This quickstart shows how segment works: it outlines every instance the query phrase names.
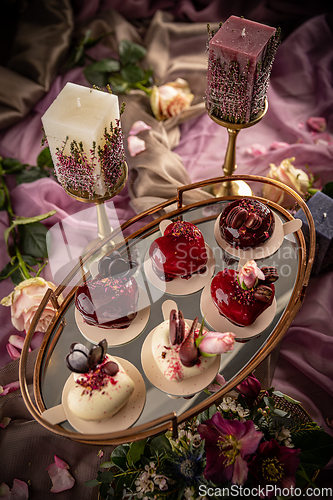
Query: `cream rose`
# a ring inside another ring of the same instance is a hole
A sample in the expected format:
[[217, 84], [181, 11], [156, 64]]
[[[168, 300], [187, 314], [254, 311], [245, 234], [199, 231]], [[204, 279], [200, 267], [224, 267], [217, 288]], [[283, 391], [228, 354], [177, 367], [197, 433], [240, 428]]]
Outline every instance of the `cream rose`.
[[[27, 332], [30, 327], [33, 318], [48, 288], [50, 288], [54, 291], [56, 287], [53, 283], [46, 281], [40, 277], [35, 277], [23, 281], [14, 288], [13, 292], [1, 300], [1, 304], [5, 306], [11, 306], [11, 320], [14, 327], [20, 331], [26, 330]], [[37, 326], [36, 331], [45, 332], [56, 311], [51, 302], [49, 301], [42, 314]], [[59, 303], [61, 303], [63, 299], [59, 298]]]
[[[291, 163], [295, 161], [295, 157], [283, 160], [277, 168], [275, 164], [270, 164], [270, 170], [266, 177], [282, 182], [295, 191], [302, 197], [306, 194], [310, 186], [310, 180], [307, 174], [303, 170], [295, 168]], [[288, 194], [279, 188], [269, 184], [265, 184], [263, 188], [263, 196], [268, 199], [286, 208], [290, 208], [295, 204], [295, 200]]]
[[194, 96], [191, 92], [188, 83], [184, 80], [179, 78], [172, 82], [169, 82], [159, 87], [154, 86], [150, 97], [150, 101], [152, 110], [156, 119], [160, 121], [170, 118], [179, 114], [184, 109], [189, 108], [193, 100]]

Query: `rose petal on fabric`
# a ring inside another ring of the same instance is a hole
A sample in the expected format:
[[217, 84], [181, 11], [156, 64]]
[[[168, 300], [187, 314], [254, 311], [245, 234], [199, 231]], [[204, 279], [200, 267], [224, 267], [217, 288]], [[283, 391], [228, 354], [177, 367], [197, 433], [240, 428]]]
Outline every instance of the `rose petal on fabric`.
[[3, 386], [0, 386], [0, 396], [4, 396], [19, 389], [20, 388], [20, 384], [19, 381], [15, 381], [15, 382], [10, 383]]
[[267, 151], [266, 147], [258, 143], [254, 143], [246, 149], [245, 153], [251, 156], [257, 157], [266, 153]]
[[15, 347], [8, 343], [7, 342], [6, 347], [7, 351], [12, 360], [14, 360], [19, 359], [21, 354]]
[[69, 465], [61, 459], [55, 455], [54, 456], [55, 463], [49, 465], [46, 470], [47, 470], [51, 479], [52, 483], [52, 487], [50, 491], [56, 493], [67, 490], [73, 487], [75, 480], [69, 472]]
[[98, 454], [97, 452], [97, 457], [100, 458], [102, 458], [104, 454], [105, 453], [101, 450], [99, 450]]
[[[25, 338], [19, 335], [11, 335], [8, 340], [9, 343], [15, 347], [21, 350], [23, 349], [23, 345], [25, 340]], [[29, 348], [29, 352], [31, 352], [31, 348]]]
[[269, 149], [272, 150], [282, 149], [286, 147], [290, 146], [290, 144], [285, 142], [279, 141], [275, 141], [270, 145]]
[[143, 121], [142, 120], [138, 120], [133, 123], [131, 128], [129, 132], [129, 135], [136, 135], [145, 130], [150, 130], [151, 128], [151, 126], [150, 126]]
[[307, 125], [312, 129], [318, 132], [323, 132], [325, 131], [327, 126], [326, 119], [323, 117], [310, 117], [307, 121]]
[[322, 132], [324, 133], [315, 134], [314, 141], [315, 144], [317, 145], [321, 145], [325, 146], [333, 144], [333, 138], [326, 132]]
[[145, 141], [133, 135], [128, 137], [128, 147], [130, 154], [131, 158], [142, 152], [146, 150], [146, 145]]
[[9, 424], [11, 420], [11, 418], [9, 417], [4, 417], [1, 422], [0, 425], [1, 428], [6, 428]]
[[24, 482], [20, 480], [14, 478], [12, 490], [4, 483], [0, 486], [0, 498], [4, 500], [27, 500], [29, 496], [28, 485]]

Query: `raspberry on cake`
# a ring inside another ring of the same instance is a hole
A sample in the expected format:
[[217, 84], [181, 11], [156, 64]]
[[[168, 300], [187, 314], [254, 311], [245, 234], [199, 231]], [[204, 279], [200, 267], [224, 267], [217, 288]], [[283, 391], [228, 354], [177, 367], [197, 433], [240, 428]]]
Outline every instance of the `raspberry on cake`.
[[273, 283], [279, 278], [276, 268], [270, 266], [258, 267], [255, 261], [252, 260], [246, 263], [239, 272], [232, 269], [227, 268], [216, 274], [211, 283], [211, 297], [220, 314], [226, 318], [232, 323], [238, 326], [244, 327], [253, 324], [258, 317], [272, 304], [275, 294], [275, 288]]
[[136, 265], [121, 258], [119, 252], [114, 251], [110, 256], [106, 256], [101, 259], [99, 263], [99, 273], [96, 278], [87, 281], [77, 289], [75, 297], [75, 304], [77, 309], [87, 324], [104, 328], [127, 328], [136, 317], [139, 294], [139, 287], [133, 275], [136, 269]]
[[215, 360], [215, 356], [232, 349], [233, 347], [235, 335], [230, 332], [223, 333], [217, 332], [208, 332], [203, 330], [203, 324], [198, 328], [198, 317], [193, 321], [191, 327], [186, 324], [182, 312], [173, 309], [170, 313], [170, 319], [165, 321], [156, 327], [152, 336], [152, 354], [159, 369], [165, 378], [171, 382], [180, 382], [184, 380], [200, 374], [212, 366]]
[[248, 198], [244, 198], [230, 203], [224, 210], [221, 215], [219, 223], [221, 236], [228, 244], [234, 247], [243, 249], [257, 247], [269, 240], [273, 233], [275, 225], [274, 215], [271, 209], [266, 205], [255, 199]]
[[118, 361], [106, 353], [106, 341], [102, 341], [98, 346], [94, 346], [90, 352], [87, 347], [81, 344], [72, 344], [70, 351], [66, 358], [66, 364], [71, 370], [75, 372], [74, 377], [75, 384], [70, 390], [68, 394], [68, 406], [71, 412], [77, 417], [84, 420], [93, 421], [99, 421], [110, 418], [118, 412], [127, 402], [131, 396], [134, 390], [134, 383]]
[[186, 279], [190, 278], [193, 274], [205, 272], [208, 259], [205, 243], [202, 233], [196, 226], [189, 222], [183, 221], [177, 221], [168, 225], [165, 230], [164, 235], [156, 239], [151, 245], [149, 250], [149, 254], [152, 264], [153, 271], [162, 281], [172, 281], [174, 278], [179, 277]]

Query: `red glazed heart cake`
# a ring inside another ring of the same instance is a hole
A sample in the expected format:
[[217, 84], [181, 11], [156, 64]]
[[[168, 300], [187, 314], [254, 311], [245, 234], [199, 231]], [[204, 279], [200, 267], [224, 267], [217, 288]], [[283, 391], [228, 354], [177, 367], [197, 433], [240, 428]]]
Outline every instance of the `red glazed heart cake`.
[[257, 200], [249, 198], [235, 201], [229, 204], [224, 210], [221, 215], [219, 223], [221, 236], [231, 246], [242, 249], [251, 248], [261, 245], [267, 241], [272, 235], [274, 230], [275, 222], [273, 213], [269, 207]]
[[278, 279], [278, 274], [275, 268], [268, 266], [259, 269], [255, 261], [250, 261], [239, 271], [227, 268], [216, 274], [211, 283], [211, 296], [214, 304], [217, 308], [219, 313], [226, 318], [232, 323], [238, 326], [245, 327], [253, 324], [258, 317], [272, 304], [275, 294], [275, 287], [273, 283]]
[[179, 221], [169, 224], [165, 230], [164, 235], [156, 239], [151, 245], [149, 250], [149, 254], [152, 264], [153, 271], [162, 281], [171, 281], [178, 276], [186, 280], [196, 273], [203, 273], [206, 269], [206, 265], [208, 258], [202, 233], [197, 227], [189, 222], [183, 221]]

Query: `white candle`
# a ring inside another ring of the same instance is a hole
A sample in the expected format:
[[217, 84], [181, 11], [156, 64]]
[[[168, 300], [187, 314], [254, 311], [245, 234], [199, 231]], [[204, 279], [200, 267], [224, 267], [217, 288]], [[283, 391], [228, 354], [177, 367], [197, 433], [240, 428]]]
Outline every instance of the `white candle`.
[[[112, 179], [116, 178], [116, 174], [105, 174], [105, 168], [113, 168], [109, 161], [105, 167], [105, 162], [98, 157], [98, 147], [104, 148], [107, 141], [104, 136], [105, 128], [110, 134], [110, 125], [119, 132], [119, 108], [117, 96], [109, 93], [71, 83], [67, 83], [61, 92], [42, 117], [42, 121], [58, 180], [67, 189], [71, 191], [86, 190], [92, 195], [104, 196], [112, 187]], [[75, 163], [71, 147], [74, 141], [83, 146], [83, 158], [86, 157], [87, 161], [80, 159]], [[121, 164], [124, 159], [123, 154], [122, 132], [117, 143], [120, 149], [115, 155], [117, 159], [118, 155]], [[91, 151], [95, 143], [97, 158], [92, 159]], [[63, 153], [59, 156], [59, 150]]]

